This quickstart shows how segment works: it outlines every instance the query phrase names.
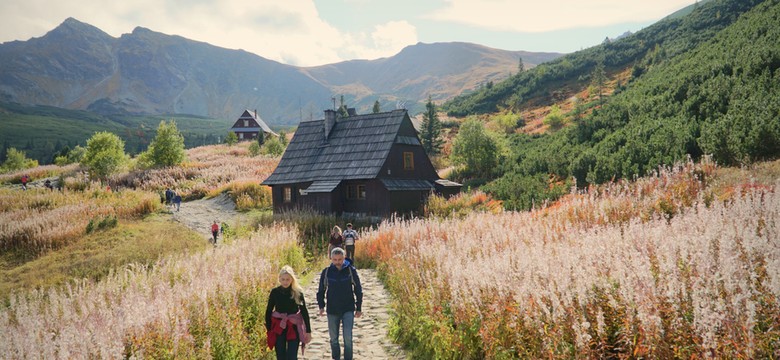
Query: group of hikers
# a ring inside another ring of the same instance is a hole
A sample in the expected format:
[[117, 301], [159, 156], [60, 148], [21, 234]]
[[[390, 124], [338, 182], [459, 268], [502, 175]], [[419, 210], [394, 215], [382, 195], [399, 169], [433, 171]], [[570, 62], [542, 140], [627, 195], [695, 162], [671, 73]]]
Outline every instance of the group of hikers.
[[[26, 191], [28, 188], [28, 183], [30, 182], [30, 178], [29, 175], [25, 174], [20, 178], [20, 181], [22, 189]], [[44, 187], [49, 190], [52, 191], [54, 190], [54, 185], [50, 179], [46, 179], [44, 182]]]
[[[362, 288], [357, 271], [343, 248], [335, 247], [330, 252], [331, 265], [322, 270], [316, 296], [319, 309], [319, 316], [327, 316], [332, 359], [340, 359], [341, 349], [339, 341], [339, 329], [343, 335], [344, 360], [353, 360], [353, 333], [354, 319], [362, 317]], [[297, 359], [298, 349], [303, 353], [312, 336], [309, 314], [307, 310], [302, 288], [298, 282], [293, 269], [289, 266], [284, 266], [279, 273], [279, 285], [271, 290], [265, 316], [267, 335], [267, 345], [275, 351], [277, 360], [288, 360]]]
[[347, 258], [354, 259], [355, 245], [355, 241], [358, 240], [358, 234], [352, 227], [351, 222], [346, 224], [347, 229], [342, 232], [341, 228], [337, 225], [333, 227], [329, 239], [329, 245], [328, 252], [337, 247], [345, 249]]
[[174, 191], [169, 188], [167, 188], [165, 192], [165, 204], [168, 206], [174, 206], [177, 212], [179, 211], [182, 199], [181, 196]]
[[[341, 347], [339, 341], [340, 330], [343, 337], [343, 360], [353, 360], [353, 334], [354, 319], [362, 317], [362, 305], [363, 293], [359, 275], [353, 263], [355, 241], [359, 238], [349, 222], [343, 234], [338, 226], [334, 226], [329, 243], [329, 253], [331, 264], [321, 271], [316, 298], [319, 310], [319, 316], [327, 316], [329, 340], [332, 359], [341, 359]], [[267, 333], [267, 345], [276, 352], [276, 359], [281, 360], [297, 359], [298, 349], [303, 353], [312, 336], [309, 314], [307, 310], [302, 288], [298, 282], [293, 269], [289, 266], [284, 266], [279, 273], [279, 286], [271, 290], [265, 316], [265, 322]]]

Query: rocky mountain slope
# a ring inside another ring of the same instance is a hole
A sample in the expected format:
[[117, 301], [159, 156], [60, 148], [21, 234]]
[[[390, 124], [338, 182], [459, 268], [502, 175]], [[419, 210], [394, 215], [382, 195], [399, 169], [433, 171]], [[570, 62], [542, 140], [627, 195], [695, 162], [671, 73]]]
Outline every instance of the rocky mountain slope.
[[138, 27], [128, 34], [115, 38], [88, 24], [70, 18], [42, 37], [0, 44], [0, 101], [45, 105], [94, 111], [99, 113], [190, 114], [225, 119], [235, 118], [244, 108], [257, 109], [261, 117], [273, 124], [295, 124], [303, 117], [318, 116], [322, 109], [332, 106], [331, 97], [344, 95], [349, 105], [367, 112], [377, 98], [385, 109], [392, 108], [400, 100], [409, 108], [413, 108], [431, 96], [437, 100], [445, 100], [490, 81], [504, 79], [517, 69], [519, 56], [523, 58], [526, 68], [557, 57], [562, 54], [503, 51], [466, 43], [419, 44], [407, 47], [395, 56], [376, 60], [359, 60], [308, 68], [286, 65], [240, 50], [231, 50]]

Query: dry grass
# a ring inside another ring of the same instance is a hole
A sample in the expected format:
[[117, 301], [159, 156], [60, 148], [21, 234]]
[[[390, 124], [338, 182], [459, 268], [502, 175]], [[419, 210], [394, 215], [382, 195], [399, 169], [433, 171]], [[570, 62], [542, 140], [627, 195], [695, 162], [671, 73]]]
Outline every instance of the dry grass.
[[278, 157], [261, 156], [251, 157], [248, 150], [249, 142], [243, 142], [232, 146], [222, 145], [204, 146], [187, 150], [187, 160], [181, 166], [126, 173], [117, 175], [111, 178], [110, 182], [117, 186], [144, 190], [162, 195], [166, 188], [171, 188], [186, 200], [198, 199], [208, 195], [212, 196], [229, 189], [234, 182], [242, 183], [249, 182], [260, 183], [272, 173], [279, 161]]
[[0, 256], [0, 294], [5, 294], [24, 289], [46, 289], [53, 286], [60, 286], [72, 280], [85, 278], [96, 281], [106, 276], [112, 271], [131, 263], [152, 265], [160, 258], [173, 254], [203, 251], [207, 246], [201, 236], [177, 223], [172, 222], [159, 216], [151, 216], [142, 220], [132, 220], [121, 223], [118, 227], [102, 232], [84, 236], [56, 251], [52, 251], [33, 260], [25, 261], [14, 256], [15, 252], [7, 252]]

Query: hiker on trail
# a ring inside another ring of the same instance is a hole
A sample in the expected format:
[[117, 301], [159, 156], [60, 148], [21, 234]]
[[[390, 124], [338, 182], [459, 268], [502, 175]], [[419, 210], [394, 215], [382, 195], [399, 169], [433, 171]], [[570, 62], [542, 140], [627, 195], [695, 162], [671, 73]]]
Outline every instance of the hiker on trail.
[[215, 219], [212, 225], [211, 224], [211, 229], [213, 236], [213, 242], [215, 246], [217, 242], [217, 239], [220, 228], [216, 220]]
[[29, 180], [28, 174], [27, 176], [26, 174], [21, 177], [22, 190], [27, 190], [27, 184]]
[[323, 270], [321, 274], [317, 296], [320, 317], [324, 315], [327, 307], [328, 328], [332, 359], [340, 359], [339, 325], [342, 326], [344, 341], [344, 360], [353, 360], [353, 338], [352, 334], [354, 319], [362, 317], [362, 300], [363, 296], [361, 283], [356, 269], [352, 265], [350, 260], [345, 258], [345, 251], [341, 248], [334, 248], [331, 252], [330, 256], [332, 264]]
[[344, 239], [344, 243], [346, 251], [346, 257], [354, 262], [355, 248], [355, 243], [359, 238], [357, 233], [352, 227], [352, 223], [347, 223], [347, 228], [342, 235]]
[[173, 202], [175, 206], [177, 212], [179, 211], [181, 202], [182, 200], [181, 196], [179, 194], [175, 194], [175, 195], [173, 198]]
[[296, 360], [299, 344], [303, 353], [306, 345], [311, 339], [311, 330], [309, 314], [304, 299], [303, 290], [299, 284], [292, 267], [285, 265], [281, 270], [279, 276], [279, 286], [271, 290], [265, 315], [265, 325], [267, 332], [267, 344], [271, 350], [275, 348], [277, 360]]
[[333, 249], [334, 248], [338, 247], [343, 248], [343, 238], [341, 232], [341, 228], [338, 226], [334, 226], [329, 237], [328, 254], [330, 254]]
[[174, 192], [169, 188], [167, 188], [165, 192], [165, 203], [166, 205], [170, 205], [174, 195]]
[[50, 179], [46, 179], [44, 183], [44, 186], [51, 191], [53, 190], [53, 187]]

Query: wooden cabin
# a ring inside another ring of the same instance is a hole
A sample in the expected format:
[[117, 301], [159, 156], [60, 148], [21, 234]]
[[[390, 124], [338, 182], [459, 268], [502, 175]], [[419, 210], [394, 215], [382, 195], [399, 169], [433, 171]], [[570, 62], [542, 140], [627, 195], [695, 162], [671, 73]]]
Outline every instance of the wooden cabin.
[[394, 213], [403, 214], [419, 211], [431, 192], [450, 196], [459, 192], [462, 185], [440, 178], [423, 148], [406, 110], [401, 109], [389, 112], [341, 117], [334, 110], [325, 110], [325, 119], [301, 122], [276, 169], [263, 183], [272, 187], [274, 213], [278, 213], [295, 209], [311, 209], [321, 213], [336, 214], [352, 214], [372, 216], [388, 216]]
[[275, 136], [279, 136], [277, 133], [273, 132], [270, 128], [262, 119], [257, 116], [257, 109], [253, 113], [249, 110], [245, 110], [231, 128], [230, 131], [234, 132], [237, 136], [239, 141], [253, 140], [257, 140], [258, 136], [261, 131], [264, 133], [264, 139], [270, 135]]

